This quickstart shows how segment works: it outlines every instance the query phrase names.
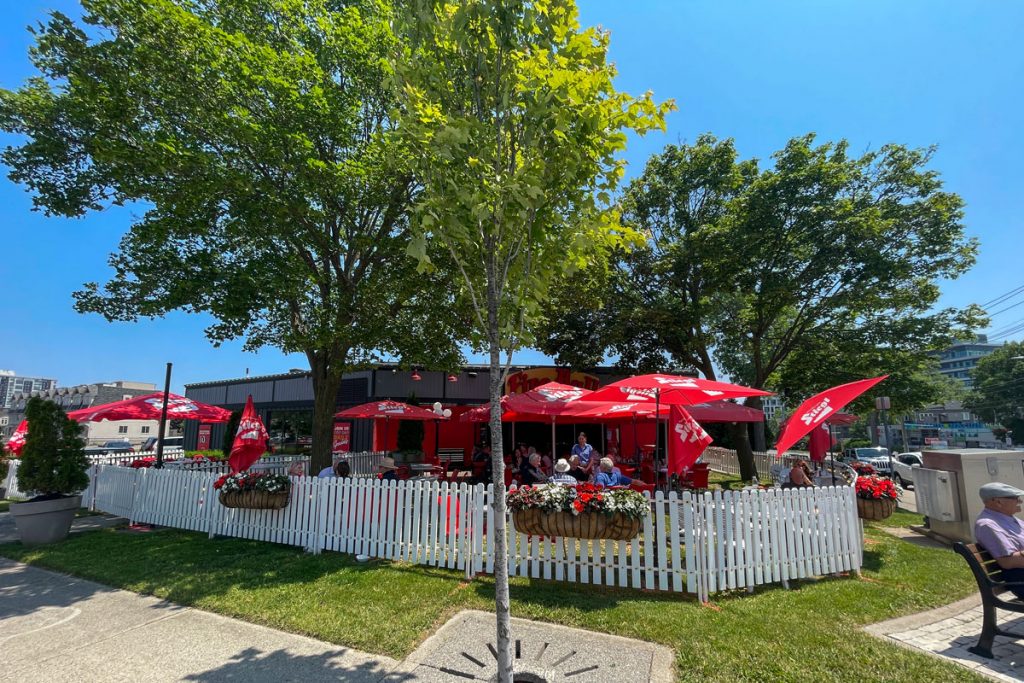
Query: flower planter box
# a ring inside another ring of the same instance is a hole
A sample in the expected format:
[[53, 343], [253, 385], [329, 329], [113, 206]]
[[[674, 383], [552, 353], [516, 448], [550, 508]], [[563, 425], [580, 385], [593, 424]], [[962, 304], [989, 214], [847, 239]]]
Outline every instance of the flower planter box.
[[229, 508], [270, 509], [281, 509], [287, 506], [289, 498], [289, 491], [270, 492], [264, 491], [236, 491], [228, 492], [220, 491], [219, 500], [222, 505]]
[[567, 512], [545, 512], [537, 509], [515, 510], [513, 517], [515, 528], [520, 532], [532, 535], [592, 539], [631, 540], [639, 534], [641, 520], [618, 513], [610, 515], [589, 512], [577, 515]]
[[896, 506], [896, 500], [888, 498], [874, 499], [858, 498], [857, 499], [858, 515], [861, 519], [873, 521], [878, 521], [883, 520], [891, 516], [895, 510]]

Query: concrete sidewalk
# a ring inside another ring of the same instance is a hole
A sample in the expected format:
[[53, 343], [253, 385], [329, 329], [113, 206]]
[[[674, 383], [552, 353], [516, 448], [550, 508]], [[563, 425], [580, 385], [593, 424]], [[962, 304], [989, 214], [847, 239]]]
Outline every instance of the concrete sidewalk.
[[[163, 681], [349, 681], [357, 683], [382, 681], [399, 663], [394, 660], [192, 609], [0, 558], [0, 650], [3, 662], [0, 678], [22, 682]], [[417, 676], [405, 674], [400, 680], [417, 680]]]

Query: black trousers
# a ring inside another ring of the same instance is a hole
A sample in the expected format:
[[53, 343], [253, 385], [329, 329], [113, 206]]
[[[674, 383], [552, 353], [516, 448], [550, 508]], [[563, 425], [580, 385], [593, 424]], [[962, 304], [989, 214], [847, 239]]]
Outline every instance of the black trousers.
[[[1002, 577], [1005, 582], [1019, 582], [1024, 583], [1024, 568], [1011, 568], [1002, 570]], [[1011, 587], [1008, 589], [1019, 599], [1024, 600], [1024, 585]]]

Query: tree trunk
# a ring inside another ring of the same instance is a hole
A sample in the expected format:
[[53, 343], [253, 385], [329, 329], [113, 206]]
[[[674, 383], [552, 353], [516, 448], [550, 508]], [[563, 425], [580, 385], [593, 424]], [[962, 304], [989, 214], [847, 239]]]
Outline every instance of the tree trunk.
[[[753, 424], [753, 451], [764, 452], [768, 451], [765, 436], [765, 425], [763, 421]], [[744, 404], [754, 409], [761, 410], [763, 406], [762, 397], [749, 397], [745, 400]]]
[[511, 647], [511, 632], [506, 521], [506, 499], [504, 453], [501, 398], [503, 391], [501, 355], [501, 337], [499, 321], [500, 301], [497, 263], [493, 253], [486, 259], [485, 268], [487, 288], [487, 336], [489, 344], [489, 381], [492, 481], [494, 494], [491, 499], [492, 511], [492, 529], [488, 542], [493, 543], [495, 560], [496, 654], [498, 683], [513, 683], [513, 663]]
[[331, 362], [319, 353], [308, 353], [311, 369], [314, 398], [312, 429], [311, 464], [310, 471], [314, 475], [324, 468], [332, 466], [332, 455], [334, 414], [337, 410], [336, 402], [342, 379], [342, 373], [336, 369], [344, 366], [342, 362]]
[[504, 473], [501, 396], [503, 392], [500, 353], [496, 310], [498, 306], [494, 303], [489, 322], [491, 328], [490, 369], [490, 417], [493, 496], [492, 501], [492, 527], [490, 541], [494, 543], [495, 561], [496, 641], [499, 683], [513, 683], [513, 662], [511, 654], [511, 636], [507, 541], [506, 528], [506, 511]]
[[736, 449], [740, 467], [740, 476], [743, 481], [751, 481], [758, 475], [753, 458], [753, 452], [750, 442], [747, 423], [730, 423], [730, 434], [733, 444]]

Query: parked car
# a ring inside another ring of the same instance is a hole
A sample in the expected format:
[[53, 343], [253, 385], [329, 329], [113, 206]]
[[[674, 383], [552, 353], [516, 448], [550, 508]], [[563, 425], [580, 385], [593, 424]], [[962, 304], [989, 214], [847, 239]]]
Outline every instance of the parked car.
[[848, 449], [844, 453], [844, 461], [848, 463], [855, 461], [863, 462], [871, 465], [879, 474], [888, 475], [890, 471], [889, 452], [883, 447], [861, 447]]
[[134, 449], [129, 441], [125, 440], [111, 440], [106, 442], [100, 447], [103, 454], [129, 453], [133, 453]]
[[921, 452], [906, 452], [894, 456], [892, 478], [896, 484], [902, 487], [908, 487], [913, 485], [914, 481], [914, 468], [921, 467], [923, 463]]
[[[164, 449], [183, 449], [184, 445], [184, 436], [168, 436], [164, 438]], [[155, 451], [158, 441], [157, 437], [148, 437], [139, 450], [142, 452], [151, 451]]]

